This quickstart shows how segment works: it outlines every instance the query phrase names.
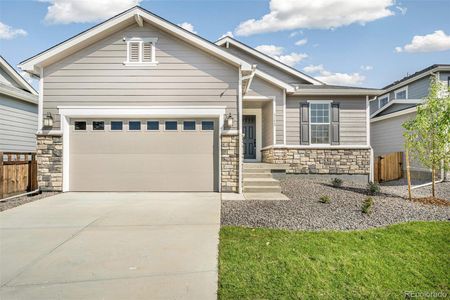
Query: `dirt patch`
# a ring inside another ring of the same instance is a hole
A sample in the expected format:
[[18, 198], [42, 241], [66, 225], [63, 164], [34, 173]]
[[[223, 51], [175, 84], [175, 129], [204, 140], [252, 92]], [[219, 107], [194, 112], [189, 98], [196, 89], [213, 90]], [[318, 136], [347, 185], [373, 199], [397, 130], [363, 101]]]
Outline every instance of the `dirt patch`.
[[446, 200], [434, 197], [423, 197], [421, 198], [412, 198], [412, 201], [424, 204], [431, 205], [450, 206], [450, 202]]

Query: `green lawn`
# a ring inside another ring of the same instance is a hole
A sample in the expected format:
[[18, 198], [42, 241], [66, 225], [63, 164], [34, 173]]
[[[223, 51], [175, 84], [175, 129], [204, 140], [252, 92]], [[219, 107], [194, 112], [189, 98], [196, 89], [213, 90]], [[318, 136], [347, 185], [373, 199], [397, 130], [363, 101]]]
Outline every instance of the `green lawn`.
[[405, 291], [428, 292], [444, 292], [450, 297], [450, 222], [415, 222], [395, 225], [386, 228], [347, 232], [312, 232], [265, 229], [253, 229], [237, 227], [223, 227], [220, 233], [219, 299], [225, 299], [360, 299], [364, 298], [375, 299], [405, 299]]

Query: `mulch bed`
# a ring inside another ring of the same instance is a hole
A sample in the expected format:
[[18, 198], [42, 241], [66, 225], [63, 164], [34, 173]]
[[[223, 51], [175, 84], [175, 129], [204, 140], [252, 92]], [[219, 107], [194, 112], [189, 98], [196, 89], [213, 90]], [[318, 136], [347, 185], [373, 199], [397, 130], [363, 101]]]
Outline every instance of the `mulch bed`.
[[450, 206], [450, 202], [446, 200], [434, 197], [424, 197], [420, 198], [412, 198], [411, 200], [414, 202], [431, 205], [446, 206]]

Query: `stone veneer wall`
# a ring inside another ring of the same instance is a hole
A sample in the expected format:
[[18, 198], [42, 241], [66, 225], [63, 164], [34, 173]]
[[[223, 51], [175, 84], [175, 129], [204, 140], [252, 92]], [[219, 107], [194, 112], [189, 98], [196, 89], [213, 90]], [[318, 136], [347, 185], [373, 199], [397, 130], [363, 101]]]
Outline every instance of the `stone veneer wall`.
[[269, 148], [262, 151], [262, 160], [267, 163], [282, 164], [288, 164], [289, 166], [286, 170], [287, 173], [307, 174], [339, 174], [362, 175], [370, 173], [370, 149], [306, 149], [284, 148]]
[[39, 188], [43, 191], [62, 191], [62, 170], [63, 162], [62, 158], [63, 150], [63, 140], [62, 136], [50, 135], [37, 135], [37, 155], [38, 173], [37, 175]]
[[238, 135], [223, 135], [221, 138], [221, 188], [222, 192], [238, 192], [239, 172], [239, 153], [238, 149], [239, 139]]

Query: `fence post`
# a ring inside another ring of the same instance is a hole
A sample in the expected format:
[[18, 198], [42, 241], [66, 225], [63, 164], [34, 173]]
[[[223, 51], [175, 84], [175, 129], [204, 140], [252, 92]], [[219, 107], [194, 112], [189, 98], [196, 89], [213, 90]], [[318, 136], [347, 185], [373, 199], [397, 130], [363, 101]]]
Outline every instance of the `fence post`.
[[0, 199], [2, 199], [4, 195], [4, 191], [3, 186], [4, 186], [3, 163], [3, 152], [0, 152]]
[[37, 177], [37, 167], [36, 154], [31, 153], [31, 158], [29, 170], [29, 183], [30, 191], [33, 191], [37, 189], [38, 188]]

